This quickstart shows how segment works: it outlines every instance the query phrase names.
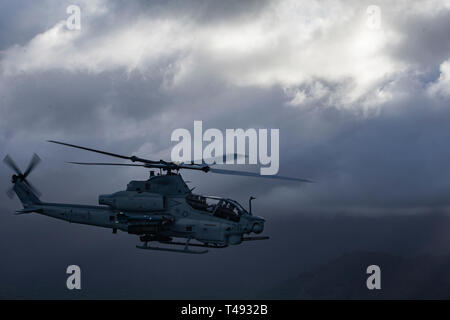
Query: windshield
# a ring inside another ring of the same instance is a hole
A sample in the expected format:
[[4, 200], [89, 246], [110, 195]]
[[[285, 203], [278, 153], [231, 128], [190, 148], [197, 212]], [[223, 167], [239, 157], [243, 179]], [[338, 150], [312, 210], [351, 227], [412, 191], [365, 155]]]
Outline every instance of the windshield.
[[233, 200], [216, 197], [209, 197], [192, 194], [189, 194], [186, 198], [188, 204], [194, 209], [210, 213], [218, 217], [234, 221], [239, 221], [241, 215], [247, 212], [239, 203]]
[[237, 207], [240, 212], [240, 214], [247, 213], [247, 210], [240, 204], [236, 201], [234, 200], [229, 199], [225, 200], [231, 203], [235, 206]]

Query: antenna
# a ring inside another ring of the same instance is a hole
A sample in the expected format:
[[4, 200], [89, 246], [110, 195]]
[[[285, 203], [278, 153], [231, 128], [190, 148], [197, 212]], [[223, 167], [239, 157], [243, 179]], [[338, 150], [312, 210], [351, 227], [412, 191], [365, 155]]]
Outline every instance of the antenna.
[[256, 199], [255, 197], [251, 196], [250, 195], [249, 202], [249, 212], [251, 216], [252, 214], [252, 200]]

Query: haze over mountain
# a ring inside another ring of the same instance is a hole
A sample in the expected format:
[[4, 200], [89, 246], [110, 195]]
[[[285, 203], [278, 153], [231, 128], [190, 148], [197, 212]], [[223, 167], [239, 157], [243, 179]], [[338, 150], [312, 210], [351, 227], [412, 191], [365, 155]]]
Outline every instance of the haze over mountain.
[[[442, 256], [423, 255], [411, 258], [407, 258], [374, 252], [354, 252], [340, 257], [305, 272], [300, 273], [297, 277], [289, 279], [265, 292], [260, 297], [268, 299], [450, 299], [450, 255]], [[381, 289], [368, 290], [366, 282], [370, 274], [366, 274], [367, 267], [376, 263], [381, 268]]]

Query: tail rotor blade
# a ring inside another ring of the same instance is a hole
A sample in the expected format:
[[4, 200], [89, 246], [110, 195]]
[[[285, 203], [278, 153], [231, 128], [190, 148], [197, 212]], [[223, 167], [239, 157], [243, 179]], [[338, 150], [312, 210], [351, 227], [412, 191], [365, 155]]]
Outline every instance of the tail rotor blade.
[[24, 181], [34, 194], [38, 197], [42, 196], [41, 195], [41, 192], [35, 187], [27, 180], [24, 180]]
[[15, 193], [14, 192], [13, 188], [11, 188], [7, 190], [6, 193], [8, 197], [12, 199], [13, 198]]
[[34, 152], [32, 159], [31, 159], [29, 164], [26, 170], [23, 175], [25, 179], [31, 172], [41, 161], [40, 157], [35, 153]]
[[16, 164], [9, 155], [6, 155], [4, 159], [3, 160], [4, 163], [19, 175], [22, 175], [22, 173], [21, 171]]

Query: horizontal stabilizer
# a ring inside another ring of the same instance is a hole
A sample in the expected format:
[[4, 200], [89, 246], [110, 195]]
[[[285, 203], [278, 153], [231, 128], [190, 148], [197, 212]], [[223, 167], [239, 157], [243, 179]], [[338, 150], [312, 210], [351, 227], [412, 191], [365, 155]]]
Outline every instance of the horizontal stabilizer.
[[33, 212], [42, 213], [42, 209], [37, 207], [30, 207], [26, 208], [16, 211], [15, 214], [18, 215], [31, 213]]

